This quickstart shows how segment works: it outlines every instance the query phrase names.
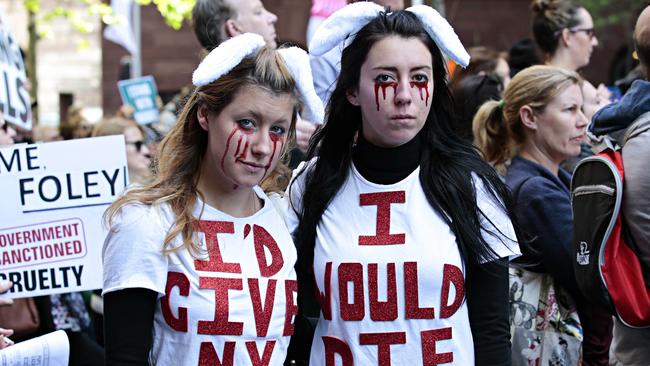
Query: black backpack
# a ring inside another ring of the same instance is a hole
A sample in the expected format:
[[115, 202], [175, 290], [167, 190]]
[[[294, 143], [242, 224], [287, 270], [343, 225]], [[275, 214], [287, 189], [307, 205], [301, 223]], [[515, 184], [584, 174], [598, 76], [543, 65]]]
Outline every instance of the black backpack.
[[[610, 312], [626, 325], [632, 327], [650, 327], [650, 290], [646, 287], [639, 258], [633, 249], [633, 239], [626, 233], [626, 225], [621, 210], [625, 177], [621, 149], [612, 138], [607, 136], [601, 144], [600, 152], [581, 161], [576, 168], [571, 182], [571, 193], [574, 225], [573, 246], [574, 259], [573, 264], [576, 280], [581, 291], [586, 297]], [[650, 122], [649, 112], [633, 124]]]

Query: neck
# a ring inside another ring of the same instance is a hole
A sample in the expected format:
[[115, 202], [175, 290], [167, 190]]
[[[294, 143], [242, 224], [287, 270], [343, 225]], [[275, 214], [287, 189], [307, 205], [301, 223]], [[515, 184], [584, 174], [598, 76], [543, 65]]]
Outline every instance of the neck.
[[399, 182], [405, 178], [419, 166], [422, 141], [419, 134], [415, 136], [412, 140], [400, 146], [389, 148], [373, 145], [364, 138], [362, 133], [360, 133], [353, 153], [353, 160], [357, 169], [364, 178], [374, 183], [381, 184], [390, 184]]
[[566, 69], [573, 71], [577, 71], [579, 67], [574, 63], [573, 59], [569, 54], [567, 50], [563, 48], [559, 48], [553, 55], [548, 58], [547, 63], [549, 65], [558, 67]]
[[560, 162], [556, 161], [550, 157], [550, 155], [541, 150], [538, 146], [526, 140], [519, 153], [520, 156], [528, 160], [535, 162], [539, 164], [547, 169], [557, 177], [559, 169]]
[[197, 186], [197, 190], [202, 194], [204, 202], [208, 205], [232, 216], [237, 217], [247, 217], [252, 215], [260, 209], [262, 205], [259, 199], [253, 189], [249, 187], [239, 187], [235, 185], [228, 179], [223, 176], [221, 172], [216, 170], [214, 164], [210, 164], [206, 155]]

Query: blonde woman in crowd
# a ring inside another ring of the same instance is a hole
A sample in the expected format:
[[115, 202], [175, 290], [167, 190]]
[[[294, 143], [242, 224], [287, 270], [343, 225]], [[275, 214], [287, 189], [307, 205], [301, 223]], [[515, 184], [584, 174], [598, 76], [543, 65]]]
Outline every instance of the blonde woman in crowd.
[[125, 139], [127, 163], [129, 178], [129, 183], [142, 185], [148, 183], [152, 180], [151, 161], [151, 156], [149, 148], [145, 142], [145, 133], [142, 126], [141, 126], [133, 120], [121, 117], [112, 117], [104, 120], [97, 124], [93, 130], [92, 137], [112, 135], [124, 135]]
[[482, 150], [486, 159], [505, 175], [505, 180], [515, 195], [516, 210], [521, 232], [532, 240], [522, 242], [525, 261], [540, 264], [536, 270], [550, 274], [574, 299], [584, 332], [583, 355], [586, 366], [607, 364], [607, 351], [611, 337], [611, 318], [594, 308], [578, 290], [572, 267], [572, 218], [570, 196], [570, 173], [559, 166], [562, 161], [577, 156], [586, 137], [585, 131], [588, 121], [583, 111], [584, 106], [581, 79], [574, 71], [551, 66], [534, 66], [518, 73], [506, 90], [502, 102], [490, 101], [481, 107], [474, 119], [475, 144]]

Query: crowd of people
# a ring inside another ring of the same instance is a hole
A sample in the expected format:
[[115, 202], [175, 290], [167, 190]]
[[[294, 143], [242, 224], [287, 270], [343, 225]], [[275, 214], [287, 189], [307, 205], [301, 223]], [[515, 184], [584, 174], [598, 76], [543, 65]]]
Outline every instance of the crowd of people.
[[[521, 365], [650, 365], [650, 331], [626, 326], [580, 291], [573, 268], [572, 171], [601, 135], [627, 136], [623, 152], [626, 174], [624, 211], [646, 278], [650, 278], [650, 203], [646, 197], [650, 182], [644, 157], [649, 155], [650, 123], [633, 123], [650, 114], [650, 83], [637, 79], [619, 101], [604, 85], [595, 86], [580, 75], [598, 42], [591, 14], [571, 0], [532, 0], [534, 40], [523, 40], [507, 51], [463, 46], [450, 24], [428, 5], [405, 6], [401, 0], [378, 0], [370, 2], [315, 1], [308, 50], [278, 44], [275, 28], [278, 17], [265, 9], [260, 0], [197, 0], [192, 14], [194, 33], [206, 52], [170, 128], [138, 125], [128, 107], [92, 126], [75, 107], [58, 130], [34, 129], [33, 142], [112, 135], [124, 135], [130, 185], [103, 215], [109, 233], [103, 245], [103, 289], [92, 292], [36, 297], [42, 328], [16, 341], [60, 329], [69, 334], [71, 365], [388, 365], [392, 364]], [[647, 80], [650, 76], [650, 5], [641, 11], [634, 30], [635, 52]], [[0, 130], [0, 146], [12, 145], [17, 132], [5, 122]], [[0, 328], [0, 348], [5, 347], [12, 330]], [[0, 299], [0, 307], [12, 306], [12, 301]], [[0, 283], [0, 291], [6, 291], [12, 283]]]

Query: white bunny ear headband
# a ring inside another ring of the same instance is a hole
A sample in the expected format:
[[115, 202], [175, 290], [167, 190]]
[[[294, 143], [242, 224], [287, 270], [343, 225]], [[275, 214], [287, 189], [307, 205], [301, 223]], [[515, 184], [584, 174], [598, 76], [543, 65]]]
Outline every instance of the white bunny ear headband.
[[[319, 56], [326, 53], [349, 38], [354, 38], [359, 30], [385, 10], [382, 6], [369, 2], [357, 2], [348, 5], [337, 11], [324, 21], [316, 31], [309, 46], [309, 50], [312, 55]], [[470, 57], [451, 26], [435, 9], [426, 5], [414, 5], [405, 10], [416, 15], [424, 25], [425, 30], [443, 52], [454, 61], [463, 67], [468, 66]]]
[[[229, 72], [245, 58], [253, 54], [266, 45], [262, 36], [251, 33], [246, 33], [226, 40], [208, 54], [195, 70], [192, 77], [193, 84], [198, 87], [206, 85], [218, 79]], [[307, 52], [297, 47], [290, 47], [277, 50], [281, 56], [295, 81], [298, 90], [304, 102], [304, 110], [301, 115], [304, 119], [320, 124], [324, 121], [324, 108], [322, 102], [314, 90], [312, 75]]]

